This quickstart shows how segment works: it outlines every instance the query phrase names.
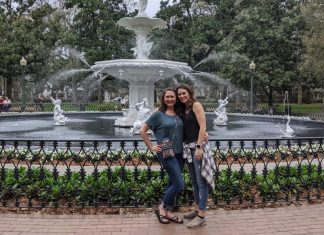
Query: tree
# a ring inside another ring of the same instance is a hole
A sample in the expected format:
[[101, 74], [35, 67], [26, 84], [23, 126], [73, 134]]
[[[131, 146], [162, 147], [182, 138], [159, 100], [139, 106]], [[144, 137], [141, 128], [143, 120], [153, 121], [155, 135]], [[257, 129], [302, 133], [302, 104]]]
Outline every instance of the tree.
[[[324, 5], [322, 1], [318, 0], [308, 0], [302, 6], [302, 13], [304, 17], [306, 23], [307, 29], [307, 33], [304, 35], [303, 40], [305, 47], [305, 52], [303, 55], [303, 60], [300, 66], [300, 69], [304, 79], [300, 83], [302, 87], [300, 87], [301, 90], [303, 86], [307, 90], [311, 88], [317, 88], [321, 87], [323, 89], [324, 60]], [[323, 101], [324, 104], [324, 98]]]
[[0, 31], [2, 32], [0, 36], [0, 54], [2, 55], [0, 59], [0, 76], [6, 79], [7, 86], [6, 93], [8, 96], [12, 96], [12, 85], [21, 79], [16, 79], [22, 75], [22, 69], [19, 63], [22, 56], [26, 58], [28, 62], [26, 69], [26, 73], [35, 81], [44, 77], [47, 73], [48, 60], [50, 59], [51, 52], [58, 40], [60, 35], [61, 25], [57, 24], [56, 19], [51, 17], [51, 15], [55, 10], [52, 6], [47, 3], [42, 3], [42, 1], [15, 1], [4, 1], [0, 2]]
[[[289, 90], [292, 86], [298, 82], [299, 76], [297, 67], [301, 59], [302, 51], [302, 35], [304, 27], [303, 19], [300, 13], [300, 1], [296, 0], [256, 0], [252, 1], [244, 1], [245, 8], [242, 12], [232, 34], [228, 44], [233, 46], [238, 53], [246, 55], [250, 60], [254, 60], [257, 66], [256, 75], [258, 84], [268, 96], [268, 100], [269, 106], [272, 106], [272, 95], [274, 90], [281, 91]], [[248, 71], [241, 79], [248, 81]], [[244, 66], [248, 70], [248, 63]]]
[[121, 18], [127, 16], [127, 9], [122, 0], [72, 0], [66, 2], [66, 7], [77, 7], [78, 11], [74, 18], [71, 32], [66, 42], [70, 45], [74, 46], [79, 50], [85, 53], [88, 63], [92, 64], [96, 61], [120, 58], [125, 57], [131, 58], [132, 54], [130, 50], [132, 46], [131, 36], [132, 36], [131, 32], [116, 25], [116, 22]]
[[[161, 1], [161, 11], [156, 15], [167, 21], [168, 26], [167, 29], [156, 31], [153, 37], [155, 43], [155, 47], [152, 53], [155, 58], [159, 58], [186, 62], [193, 67], [212, 52], [216, 48], [218, 43], [224, 39], [230, 32], [234, 24], [233, 18], [236, 13], [235, 1], [233, 0], [222, 1], [218, 0], [201, 1], [187, 0], [181, 0], [170, 6], [168, 1]], [[164, 49], [168, 47], [168, 51]]]

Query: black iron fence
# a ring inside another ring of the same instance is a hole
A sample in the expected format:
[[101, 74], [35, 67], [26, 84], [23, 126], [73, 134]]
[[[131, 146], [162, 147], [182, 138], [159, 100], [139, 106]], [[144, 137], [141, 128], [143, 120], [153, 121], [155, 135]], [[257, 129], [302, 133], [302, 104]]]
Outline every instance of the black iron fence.
[[[168, 182], [167, 174], [153, 153], [147, 150], [142, 141], [138, 140], [116, 140], [63, 141], [45, 140], [1, 140], [0, 155], [0, 202], [3, 207], [149, 207], [157, 204]], [[208, 205], [218, 205], [241, 204], [245, 205], [262, 204], [277, 202], [290, 202], [302, 200], [315, 201], [322, 201], [324, 197], [324, 172], [323, 168], [324, 150], [323, 138], [310, 138], [306, 139], [297, 138], [293, 139], [266, 139], [210, 140], [217, 169], [215, 173], [215, 188], [210, 193]], [[186, 167], [184, 171], [185, 188], [176, 201], [176, 205], [188, 205], [193, 203], [192, 189]]]

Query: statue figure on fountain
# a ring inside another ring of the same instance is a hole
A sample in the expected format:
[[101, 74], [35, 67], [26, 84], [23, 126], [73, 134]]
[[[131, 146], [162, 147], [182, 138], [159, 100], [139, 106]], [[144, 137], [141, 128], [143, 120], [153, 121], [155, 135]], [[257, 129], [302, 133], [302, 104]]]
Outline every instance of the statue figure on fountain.
[[139, 6], [138, 15], [141, 16], [146, 16], [145, 10], [147, 6], [148, 0], [139, 0]]
[[284, 135], [282, 136], [288, 138], [296, 136], [294, 134], [294, 130], [290, 127], [290, 123], [291, 119], [290, 115], [287, 115], [287, 119], [286, 128], [284, 128], [279, 125], [278, 126], [279, 130], [280, 128], [280, 132]]
[[[278, 124], [279, 125], [277, 125], [280, 131], [283, 135], [283, 137], [287, 138], [294, 137], [294, 128], [293, 130], [290, 126], [291, 117], [290, 116], [289, 110], [288, 108], [287, 119], [286, 128], [285, 128]], [[289, 108], [289, 97], [288, 91], [285, 91], [285, 97], [283, 101], [283, 105], [285, 109], [287, 104]]]
[[54, 126], [55, 125], [65, 125], [68, 120], [68, 118], [63, 115], [63, 110], [61, 108], [61, 99], [55, 99], [52, 97], [50, 97], [52, 102], [54, 105], [54, 114], [53, 118], [55, 122]]
[[130, 132], [133, 134], [139, 134], [139, 130], [145, 122], [151, 115], [151, 111], [148, 107], [148, 101], [146, 97], [144, 97], [142, 101], [143, 102], [136, 103], [135, 106], [136, 110], [138, 111], [137, 116], [137, 120], [134, 122], [133, 127], [132, 127]]
[[218, 101], [219, 106], [217, 107], [215, 111], [214, 111], [217, 116], [216, 119], [214, 119], [213, 123], [216, 125], [225, 126], [229, 124], [227, 124], [228, 118], [226, 112], [226, 106], [229, 102], [228, 101], [228, 95], [224, 100], [220, 99]]
[[131, 48], [131, 49], [133, 52], [134, 57], [137, 59], [148, 59], [153, 43], [154, 42], [148, 42], [146, 37], [143, 35], [139, 35], [137, 38], [137, 47]]

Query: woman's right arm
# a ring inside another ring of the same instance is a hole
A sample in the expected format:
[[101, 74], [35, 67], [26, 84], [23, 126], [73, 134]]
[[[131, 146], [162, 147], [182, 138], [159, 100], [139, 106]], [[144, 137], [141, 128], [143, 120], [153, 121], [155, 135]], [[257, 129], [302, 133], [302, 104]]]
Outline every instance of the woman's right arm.
[[148, 130], [150, 129], [147, 123], [145, 123], [140, 129], [139, 133], [142, 138], [144, 142], [148, 148], [150, 150], [157, 153], [161, 152], [161, 147], [158, 145], [153, 145], [153, 143], [151, 142], [147, 133]]

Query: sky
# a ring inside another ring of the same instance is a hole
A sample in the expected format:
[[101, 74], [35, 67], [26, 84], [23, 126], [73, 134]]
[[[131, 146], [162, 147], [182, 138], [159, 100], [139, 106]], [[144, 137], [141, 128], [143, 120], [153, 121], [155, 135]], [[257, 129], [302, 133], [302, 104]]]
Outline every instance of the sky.
[[147, 8], [146, 8], [145, 12], [146, 12], [148, 16], [153, 17], [154, 17], [157, 12], [160, 8], [160, 0], [148, 0]]

